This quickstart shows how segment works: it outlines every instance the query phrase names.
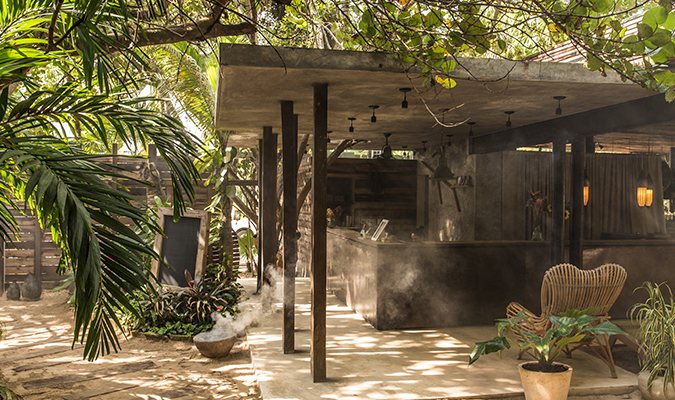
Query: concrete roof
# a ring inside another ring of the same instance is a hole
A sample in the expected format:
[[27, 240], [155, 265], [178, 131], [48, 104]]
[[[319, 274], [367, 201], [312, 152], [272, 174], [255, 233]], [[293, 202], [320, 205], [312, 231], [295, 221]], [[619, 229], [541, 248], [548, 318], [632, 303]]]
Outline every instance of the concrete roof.
[[[294, 110], [299, 116], [299, 134], [313, 133], [312, 99], [314, 83], [328, 83], [328, 123], [332, 145], [341, 139], [353, 138], [371, 141], [356, 148], [380, 149], [384, 142], [383, 132], [391, 132], [390, 144], [397, 150], [405, 145], [412, 149], [421, 147], [421, 140], [429, 141], [427, 147], [439, 144], [441, 132], [429, 110], [440, 116], [439, 109], [461, 106], [445, 115], [445, 123], [455, 123], [469, 119], [477, 124], [473, 128], [475, 136], [504, 130], [507, 117], [503, 111], [516, 111], [510, 118], [514, 127], [555, 118], [556, 101], [553, 96], [567, 96], [561, 103], [564, 116], [648, 96], [655, 94], [635, 84], [622, 82], [616, 74], [603, 75], [585, 69], [582, 65], [538, 62], [526, 63], [492, 59], [460, 59], [452, 75], [458, 83], [452, 90], [442, 89], [439, 85], [424, 87], [418, 71], [401, 64], [391, 54], [220, 44], [220, 66], [216, 105], [216, 128], [236, 131], [228, 143], [233, 146], [255, 147], [263, 126], [272, 126], [275, 133], [281, 133], [280, 100], [294, 100]], [[444, 134], [454, 134], [453, 139], [466, 138], [469, 130], [467, 124], [453, 128], [445, 128]], [[405, 87], [415, 88], [408, 95], [409, 109], [401, 109], [403, 94], [398, 90]], [[372, 112], [368, 105], [379, 105], [376, 124], [369, 122]], [[348, 132], [349, 124], [348, 117], [355, 117], [353, 134]]]

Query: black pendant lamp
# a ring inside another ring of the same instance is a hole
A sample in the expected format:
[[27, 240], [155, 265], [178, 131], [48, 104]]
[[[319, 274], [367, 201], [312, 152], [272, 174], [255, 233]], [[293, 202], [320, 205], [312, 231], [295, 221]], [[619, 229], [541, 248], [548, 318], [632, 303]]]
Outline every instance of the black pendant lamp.
[[512, 123], [510, 119], [511, 115], [515, 113], [515, 111], [505, 111], [504, 113], [508, 115], [508, 118], [506, 124], [507, 127], [511, 127], [512, 125]]
[[554, 96], [553, 98], [558, 101], [558, 106], [555, 111], [556, 116], [557, 115], [561, 115], [562, 114], [561, 101], [562, 100], [563, 100], [567, 97], [565, 96]]
[[408, 108], [407, 93], [411, 91], [413, 89], [409, 88], [400, 88], [399, 90], [404, 93], [404, 98], [401, 104], [401, 107], [404, 108]]
[[372, 108], [373, 112], [371, 119], [372, 124], [373, 123], [377, 122], [377, 117], [375, 115], [375, 110], [380, 107], [377, 105], [370, 105], [369, 108]]
[[353, 121], [357, 119], [353, 117], [348, 117], [350, 118], [346, 118], [351, 121], [350, 122], [349, 132], [354, 132]]

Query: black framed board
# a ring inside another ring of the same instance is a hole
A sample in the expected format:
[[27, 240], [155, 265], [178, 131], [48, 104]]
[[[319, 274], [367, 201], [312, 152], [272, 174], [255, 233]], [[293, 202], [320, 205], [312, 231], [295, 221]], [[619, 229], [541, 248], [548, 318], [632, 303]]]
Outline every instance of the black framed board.
[[174, 222], [172, 218], [174, 211], [170, 208], [160, 208], [159, 213], [158, 224], [163, 230], [166, 237], [159, 234], [155, 237], [154, 249], [160, 256], [166, 266], [160, 264], [159, 260], [153, 260], [152, 271], [162, 285], [181, 287], [187, 287], [188, 285], [185, 275], [186, 269], [193, 278], [204, 273], [205, 265], [206, 248], [208, 240], [208, 226], [209, 216], [206, 211], [191, 210], [186, 212], [179, 220]]

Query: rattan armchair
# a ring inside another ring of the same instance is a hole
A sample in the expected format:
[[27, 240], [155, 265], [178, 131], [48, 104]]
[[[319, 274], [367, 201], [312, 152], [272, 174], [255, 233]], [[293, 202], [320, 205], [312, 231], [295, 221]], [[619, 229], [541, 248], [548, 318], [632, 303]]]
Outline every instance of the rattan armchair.
[[[548, 270], [544, 276], [541, 289], [541, 315], [536, 315], [518, 303], [512, 302], [507, 307], [507, 318], [515, 317], [522, 310], [530, 319], [521, 328], [542, 336], [549, 329], [551, 322], [546, 318], [550, 315], [558, 315], [570, 309], [584, 310], [590, 307], [601, 307], [590, 315], [598, 316], [598, 322], [606, 321], [611, 317], [607, 314], [621, 292], [626, 280], [626, 270], [618, 264], [606, 264], [592, 270], [581, 270], [570, 264], [559, 264]], [[612, 377], [617, 378], [611, 351], [610, 338], [605, 335], [601, 341], [599, 337], [591, 337], [577, 345], [565, 349], [566, 356], [570, 357], [573, 351], [585, 345], [603, 360], [609, 366]], [[593, 343], [599, 346], [599, 351], [592, 347]], [[518, 360], [523, 352], [519, 351]]]

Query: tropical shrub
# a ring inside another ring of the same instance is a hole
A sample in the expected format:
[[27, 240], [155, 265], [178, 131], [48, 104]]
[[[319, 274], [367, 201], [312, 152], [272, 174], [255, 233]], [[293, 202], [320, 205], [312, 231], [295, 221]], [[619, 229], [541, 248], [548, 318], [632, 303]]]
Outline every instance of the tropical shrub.
[[229, 312], [232, 316], [237, 313], [236, 305], [242, 293], [241, 285], [233, 281], [228, 281], [223, 267], [217, 266], [208, 266], [204, 275], [193, 278], [186, 272], [189, 287], [176, 289], [153, 285], [147, 285], [141, 290], [135, 291], [130, 297], [130, 302], [139, 313], [128, 312], [124, 319], [126, 325], [135, 330], [165, 335], [193, 335], [209, 329], [214, 325], [211, 315], [214, 311], [224, 315]]

